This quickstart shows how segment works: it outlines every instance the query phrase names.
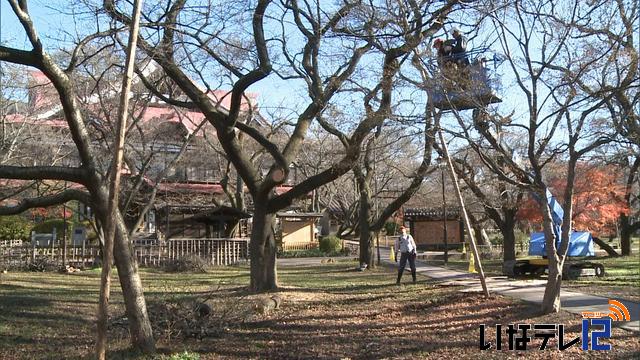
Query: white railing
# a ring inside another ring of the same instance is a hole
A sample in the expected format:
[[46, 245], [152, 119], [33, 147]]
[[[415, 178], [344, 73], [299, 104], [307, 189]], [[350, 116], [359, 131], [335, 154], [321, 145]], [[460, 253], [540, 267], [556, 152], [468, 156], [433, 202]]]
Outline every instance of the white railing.
[[7, 247], [22, 246], [23, 244], [23, 240], [0, 240], [0, 247]]
[[[145, 245], [134, 245], [134, 252], [139, 265], [146, 266], [162, 266], [172, 261], [188, 256], [198, 256], [211, 265], [228, 265], [237, 263], [248, 258], [248, 238], [222, 238], [220, 239], [172, 239], [162, 243]], [[57, 244], [53, 247], [34, 247], [25, 242], [22, 246], [0, 246], [0, 268], [21, 268], [38, 259], [46, 258], [52, 263], [62, 266], [65, 249]], [[66, 264], [78, 267], [95, 265], [100, 259], [100, 249], [96, 246], [86, 246], [82, 247], [66, 246]]]

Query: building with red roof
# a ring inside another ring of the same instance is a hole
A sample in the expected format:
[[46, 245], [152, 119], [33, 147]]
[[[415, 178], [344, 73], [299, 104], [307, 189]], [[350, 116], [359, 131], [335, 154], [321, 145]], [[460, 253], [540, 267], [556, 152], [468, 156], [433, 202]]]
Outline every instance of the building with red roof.
[[[246, 188], [236, 189], [235, 172], [228, 166], [226, 157], [216, 140], [216, 131], [201, 112], [168, 104], [161, 95], [152, 95], [137, 79], [134, 85], [131, 97], [132, 109], [125, 156], [123, 196], [128, 206], [125, 216], [127, 223], [146, 235], [158, 233], [159, 237], [184, 236], [226, 237], [241, 219], [247, 219], [247, 213], [229, 210], [231, 198], [238, 192], [246, 195]], [[80, 161], [71, 139], [57, 93], [49, 80], [42, 72], [32, 71], [29, 76], [28, 101], [11, 113], [4, 116], [4, 123], [23, 139], [19, 150], [33, 158], [17, 157], [7, 163], [19, 166], [21, 161], [27, 161], [31, 165], [52, 165], [78, 166]], [[97, 153], [104, 153], [103, 168], [108, 169], [109, 150], [117, 100], [116, 92], [108, 89], [98, 93], [99, 86], [89, 79], [82, 86], [91, 89], [84, 95], [79, 91], [87, 127], [94, 139], [93, 145]], [[242, 120], [258, 128], [270, 129], [259, 111], [257, 94], [249, 93], [241, 101]], [[229, 109], [231, 98], [229, 90], [212, 90], [207, 93], [223, 109]], [[176, 89], [160, 88], [172, 99], [185, 100], [178, 94], [168, 94]], [[291, 185], [284, 185], [275, 189], [276, 196], [290, 190]], [[172, 214], [180, 217], [180, 227], [176, 221], [171, 225]], [[247, 195], [246, 202], [249, 209], [252, 205]], [[91, 213], [85, 207], [84, 214]], [[270, 164], [264, 163], [265, 171]], [[143, 221], [138, 220], [144, 214]]]

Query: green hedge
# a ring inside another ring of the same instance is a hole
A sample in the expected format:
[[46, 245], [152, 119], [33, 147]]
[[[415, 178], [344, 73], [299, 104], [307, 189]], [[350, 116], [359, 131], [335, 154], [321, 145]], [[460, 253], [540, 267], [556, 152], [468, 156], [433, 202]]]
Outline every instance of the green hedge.
[[319, 242], [319, 248], [321, 252], [326, 253], [332, 253], [339, 252], [342, 248], [342, 240], [335, 236], [331, 235], [327, 236], [321, 238]]
[[4, 216], [0, 217], [0, 240], [23, 240], [25, 241], [30, 239], [30, 229], [31, 223], [21, 216], [16, 215], [14, 216]]
[[398, 223], [389, 221], [385, 223], [384, 228], [386, 232], [387, 235], [392, 236], [399, 234], [400, 230], [400, 226]]

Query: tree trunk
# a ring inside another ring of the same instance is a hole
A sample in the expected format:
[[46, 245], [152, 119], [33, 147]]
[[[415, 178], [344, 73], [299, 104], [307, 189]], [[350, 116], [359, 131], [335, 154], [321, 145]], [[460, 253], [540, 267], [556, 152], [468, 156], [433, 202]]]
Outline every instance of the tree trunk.
[[[375, 232], [369, 230], [369, 224], [363, 224], [361, 231], [359, 241], [360, 250], [359, 253], [359, 260], [360, 264], [367, 264], [367, 268], [375, 268], [375, 253], [374, 240], [376, 235]], [[364, 226], [367, 230], [365, 231]]]
[[512, 261], [516, 260], [516, 250], [515, 245], [516, 243], [514, 227], [515, 229], [515, 219], [505, 216], [505, 220], [500, 228], [500, 230], [503, 236], [503, 261]]
[[241, 177], [237, 175], [236, 181], [235, 202], [235, 207], [240, 210], [245, 211], [246, 209], [244, 195], [244, 182], [243, 182]]
[[487, 244], [483, 236], [482, 235], [482, 226], [481, 226], [478, 224], [473, 224], [473, 229], [475, 237], [477, 240], [477, 245], [483, 246], [487, 245]]
[[[477, 245], [486, 245], [486, 244], [483, 237], [482, 236], [482, 227], [481, 223], [473, 214], [469, 213], [468, 215], [471, 222], [471, 226], [474, 232], [475, 237]], [[446, 216], [443, 211], [443, 216], [447, 217]], [[443, 173], [443, 179], [444, 177], [444, 171]]]
[[[561, 307], [560, 296], [562, 277], [562, 273], [560, 263], [557, 259], [556, 254], [550, 256], [549, 267], [549, 275], [544, 294], [542, 305], [542, 312], [545, 314], [559, 312]], [[551, 256], [556, 259], [554, 266], [552, 266]]]
[[256, 201], [253, 219], [253, 224], [250, 242], [250, 290], [256, 292], [263, 292], [277, 289], [276, 254], [276, 248], [274, 228], [275, 222], [275, 214], [267, 212], [264, 206], [258, 205], [261, 203], [266, 203], [266, 201]]
[[360, 192], [359, 229], [359, 264], [367, 264], [368, 268], [375, 268], [374, 243], [375, 233], [370, 229], [373, 221], [372, 214], [371, 198], [369, 186], [366, 178], [358, 178], [358, 184]]
[[629, 256], [632, 254], [631, 245], [631, 236], [633, 232], [633, 228], [627, 215], [621, 214], [620, 219], [620, 233], [621, 255], [624, 256]]
[[155, 350], [155, 342], [146, 306], [142, 283], [138, 271], [137, 264], [131, 242], [129, 240], [127, 229], [121, 216], [117, 218], [117, 226], [114, 247], [114, 258], [118, 273], [119, 279], [123, 294], [131, 339], [132, 346], [144, 353], [153, 353]]
[[[560, 296], [561, 291], [562, 275], [563, 257], [558, 255], [556, 245], [557, 235], [554, 231], [554, 224], [552, 219], [551, 210], [545, 200], [540, 206], [541, 211], [543, 215], [543, 224], [545, 236], [545, 250], [548, 261], [548, 268], [549, 274], [543, 298], [542, 306], [542, 310], [544, 314], [555, 312], [559, 312], [561, 307]], [[540, 192], [545, 195], [540, 197], [546, 200], [546, 195], [544, 191]]]
[[603, 241], [597, 237], [593, 237], [593, 241], [602, 249], [606, 251], [609, 256], [616, 257], [620, 256], [613, 248]]
[[[620, 215], [620, 230], [621, 256], [630, 256], [632, 252], [631, 245], [631, 235], [640, 228], [640, 221], [632, 222], [628, 214], [622, 213]], [[624, 201], [629, 210], [633, 208], [632, 197], [632, 193], [638, 172], [640, 169], [640, 156], [636, 156], [630, 167], [626, 183]]]
[[[113, 254], [124, 299], [126, 315], [128, 319], [132, 347], [144, 353], [149, 354], [155, 352], [155, 342], [146, 306], [142, 283], [139, 274], [136, 260], [128, 234], [128, 230], [120, 212], [116, 210], [115, 229], [114, 250]], [[105, 186], [98, 186], [93, 192], [97, 196], [94, 196], [94, 200], [97, 219], [100, 223], [103, 223], [102, 217], [106, 214], [107, 194], [107, 190]], [[98, 179], [96, 174], [94, 179]], [[97, 184], [99, 180], [94, 180]]]

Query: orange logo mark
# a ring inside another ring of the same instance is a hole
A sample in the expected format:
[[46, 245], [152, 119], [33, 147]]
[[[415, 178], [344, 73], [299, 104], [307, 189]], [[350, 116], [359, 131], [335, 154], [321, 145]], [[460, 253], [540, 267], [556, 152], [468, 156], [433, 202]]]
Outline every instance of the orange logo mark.
[[609, 305], [610, 303], [609, 310], [612, 312], [607, 315], [614, 321], [631, 321], [630, 314], [626, 306], [620, 302], [616, 300], [609, 300]]

